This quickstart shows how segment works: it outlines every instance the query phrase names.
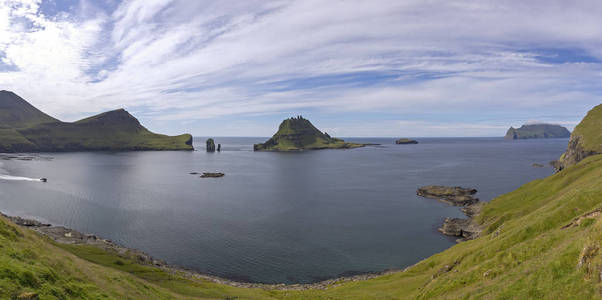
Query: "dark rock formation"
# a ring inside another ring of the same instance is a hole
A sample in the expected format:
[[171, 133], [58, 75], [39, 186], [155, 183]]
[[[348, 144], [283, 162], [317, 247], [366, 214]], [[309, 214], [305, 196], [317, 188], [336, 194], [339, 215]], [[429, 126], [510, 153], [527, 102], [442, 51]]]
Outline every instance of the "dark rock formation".
[[559, 125], [549, 124], [532, 124], [530, 125], [524, 125], [517, 129], [510, 127], [505, 135], [505, 139], [515, 140], [516, 139], [548, 138], [566, 138], [570, 136], [570, 132], [566, 128]]
[[399, 144], [418, 144], [418, 141], [410, 139], [404, 138], [400, 139], [399, 139], [394, 143]]
[[278, 132], [274, 136], [264, 143], [254, 145], [254, 151], [292, 151], [307, 150], [330, 149], [344, 149], [362, 147], [367, 145], [365, 144], [348, 143], [340, 139], [330, 137], [327, 133], [323, 133], [315, 127], [310, 121], [298, 116], [298, 117], [287, 119], [280, 124]]
[[478, 191], [476, 189], [472, 189], [459, 187], [454, 187], [442, 186], [430, 185], [422, 187], [417, 190], [417, 195], [424, 197], [435, 199], [451, 204], [451, 205], [462, 206], [473, 204], [480, 200], [471, 196]]
[[220, 152], [221, 152], [221, 144], [218, 144], [217, 147], [217, 151]]
[[469, 240], [478, 237], [481, 231], [479, 227], [474, 224], [473, 223], [472, 219], [452, 218], [446, 218], [443, 225], [438, 229], [441, 233], [446, 235], [459, 237], [465, 240]]
[[544, 165], [539, 163], [532, 163], [532, 166], [535, 167], [540, 167], [538, 168], [544, 167]]
[[566, 152], [559, 159], [552, 164], [557, 172], [565, 168], [576, 164], [587, 157], [598, 154], [602, 154], [602, 103], [589, 111], [582, 121], [576, 126], [569, 140]]
[[209, 152], [215, 152], [215, 144], [213, 139], [211, 138], [209, 138], [206, 142], [206, 151]]
[[203, 172], [203, 174], [199, 177], [204, 178], [216, 178], [225, 176], [225, 174], [220, 172], [213, 173], [211, 172]]

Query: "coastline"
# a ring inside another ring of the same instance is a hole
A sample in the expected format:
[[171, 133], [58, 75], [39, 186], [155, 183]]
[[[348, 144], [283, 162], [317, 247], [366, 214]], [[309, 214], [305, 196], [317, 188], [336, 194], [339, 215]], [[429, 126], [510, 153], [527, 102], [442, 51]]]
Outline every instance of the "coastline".
[[242, 282], [202, 273], [183, 267], [177, 265], [169, 264], [163, 260], [157, 259], [146, 253], [140, 250], [123, 246], [115, 243], [109, 239], [105, 239], [94, 234], [87, 234], [62, 226], [55, 226], [51, 224], [41, 222], [34, 219], [26, 219], [19, 216], [10, 216], [0, 212], [0, 216], [21, 227], [35, 232], [50, 239], [59, 244], [80, 245], [84, 245], [93, 246], [116, 255], [123, 258], [132, 260], [139, 264], [159, 268], [175, 275], [179, 275], [191, 279], [197, 279], [210, 281], [214, 283], [243, 288], [252, 288], [268, 290], [303, 290], [318, 289], [322, 290], [333, 287], [343, 283], [351, 282], [362, 281], [405, 271], [410, 268], [422, 262], [425, 258], [409, 266], [402, 269], [392, 269], [379, 272], [373, 272], [349, 276], [345, 276], [337, 277], [313, 283], [298, 283], [288, 284], [284, 283], [276, 284]]

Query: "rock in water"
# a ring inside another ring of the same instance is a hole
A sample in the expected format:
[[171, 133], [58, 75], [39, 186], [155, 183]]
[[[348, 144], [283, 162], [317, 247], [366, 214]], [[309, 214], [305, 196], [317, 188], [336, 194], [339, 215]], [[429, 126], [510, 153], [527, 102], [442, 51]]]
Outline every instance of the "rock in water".
[[206, 142], [206, 151], [209, 152], [215, 152], [215, 144], [213, 139], [211, 138], [209, 138]]
[[442, 186], [431, 185], [422, 187], [417, 190], [417, 195], [424, 197], [430, 198], [437, 199], [450, 204], [458, 206], [463, 206], [473, 204], [480, 200], [471, 196], [478, 191], [474, 189], [458, 187], [454, 187]]
[[566, 152], [559, 159], [552, 164], [557, 172], [565, 168], [576, 164], [587, 157], [593, 155], [602, 154], [602, 103], [590, 110], [580, 123], [575, 128], [570, 137]]
[[306, 150], [329, 149], [346, 149], [366, 146], [368, 144], [363, 144], [349, 143], [337, 138], [333, 138], [317, 129], [310, 121], [298, 115], [297, 117], [284, 120], [280, 125], [278, 132], [266, 142], [254, 145], [254, 151], [295, 151]]
[[215, 178], [222, 177], [226, 174], [219, 172], [214, 173], [210, 172], [205, 172], [199, 177], [204, 178]]
[[218, 144], [217, 149], [218, 152], [221, 152], [221, 144]]
[[417, 144], [419, 143], [415, 140], [404, 138], [403, 138], [396, 140], [395, 144]]
[[559, 125], [549, 124], [531, 124], [529, 125], [523, 125], [519, 128], [510, 127], [505, 135], [505, 139], [513, 140], [520, 139], [547, 138], [566, 138], [570, 136], [570, 132], [566, 128]]

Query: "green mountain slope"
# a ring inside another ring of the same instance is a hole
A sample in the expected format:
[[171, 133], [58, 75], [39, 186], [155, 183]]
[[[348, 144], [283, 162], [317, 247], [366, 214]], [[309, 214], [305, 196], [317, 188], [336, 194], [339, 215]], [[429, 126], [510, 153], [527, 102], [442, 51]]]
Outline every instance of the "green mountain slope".
[[17, 95], [12, 92], [4, 90], [0, 90], [0, 128], [20, 128], [46, 123], [60, 122], [58, 120], [53, 118], [42, 112]]
[[565, 138], [570, 136], [570, 132], [564, 127], [558, 125], [548, 124], [533, 124], [529, 125], [522, 125], [521, 127], [516, 129], [512, 127], [508, 130], [505, 136], [505, 139], [521, 139], [544, 138]]
[[557, 170], [561, 170], [566, 167], [573, 165], [580, 161], [584, 158], [593, 155], [602, 153], [602, 103], [589, 111], [585, 117], [575, 128], [571, 136], [566, 152], [561, 157], [555, 166]]
[[278, 132], [271, 138], [264, 143], [254, 145], [254, 151], [291, 151], [306, 150], [329, 149], [339, 149], [354, 148], [366, 146], [362, 144], [347, 143], [340, 139], [330, 137], [327, 133], [323, 133], [314, 126], [310, 121], [299, 116], [300, 117], [286, 119], [280, 124]]
[[137, 119], [122, 109], [104, 113], [72, 123], [58, 121], [43, 113], [12, 92], [2, 91], [0, 95], [0, 125], [5, 127], [0, 127], [0, 152], [36, 152], [45, 151], [49, 152], [66, 151], [97, 151], [106, 150], [110, 151], [131, 150], [193, 150], [192, 143], [192, 136], [188, 134], [176, 136], [169, 136], [152, 133], [140, 124]]

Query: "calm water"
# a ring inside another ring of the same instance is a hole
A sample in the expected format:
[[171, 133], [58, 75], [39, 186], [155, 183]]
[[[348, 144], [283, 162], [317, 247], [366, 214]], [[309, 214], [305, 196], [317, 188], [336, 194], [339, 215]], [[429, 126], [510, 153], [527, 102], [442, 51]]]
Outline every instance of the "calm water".
[[[549, 175], [553, 172], [546, 162], [558, 158], [566, 147], [567, 139], [508, 141], [498, 138], [458, 138], [450, 139], [422, 138], [419, 145], [393, 145], [393, 139], [347, 139], [351, 141], [384, 143], [383, 147], [371, 147], [348, 150], [328, 150], [293, 153], [251, 152], [252, 144], [267, 138], [217, 138], [223, 149], [222, 153], [190, 152], [155, 152], [47, 154], [52, 160], [0, 162], [0, 174], [33, 178], [48, 177], [49, 183], [7, 179], [0, 175], [0, 210], [8, 214], [31, 217], [105, 237], [123, 245], [141, 249], [161, 259], [202, 272], [238, 280], [271, 283], [311, 282], [342, 275], [405, 267], [453, 245], [454, 240], [440, 235], [436, 230], [445, 217], [462, 217], [458, 209], [431, 199], [420, 198], [414, 194], [419, 186], [430, 184], [459, 185], [476, 188], [480, 199], [485, 201], [512, 190], [529, 181]], [[224, 172], [227, 176], [217, 179], [202, 179], [188, 172]], [[194, 145], [201, 150], [205, 139], [197, 138]], [[534, 162], [545, 164], [545, 168], [531, 167]]]

